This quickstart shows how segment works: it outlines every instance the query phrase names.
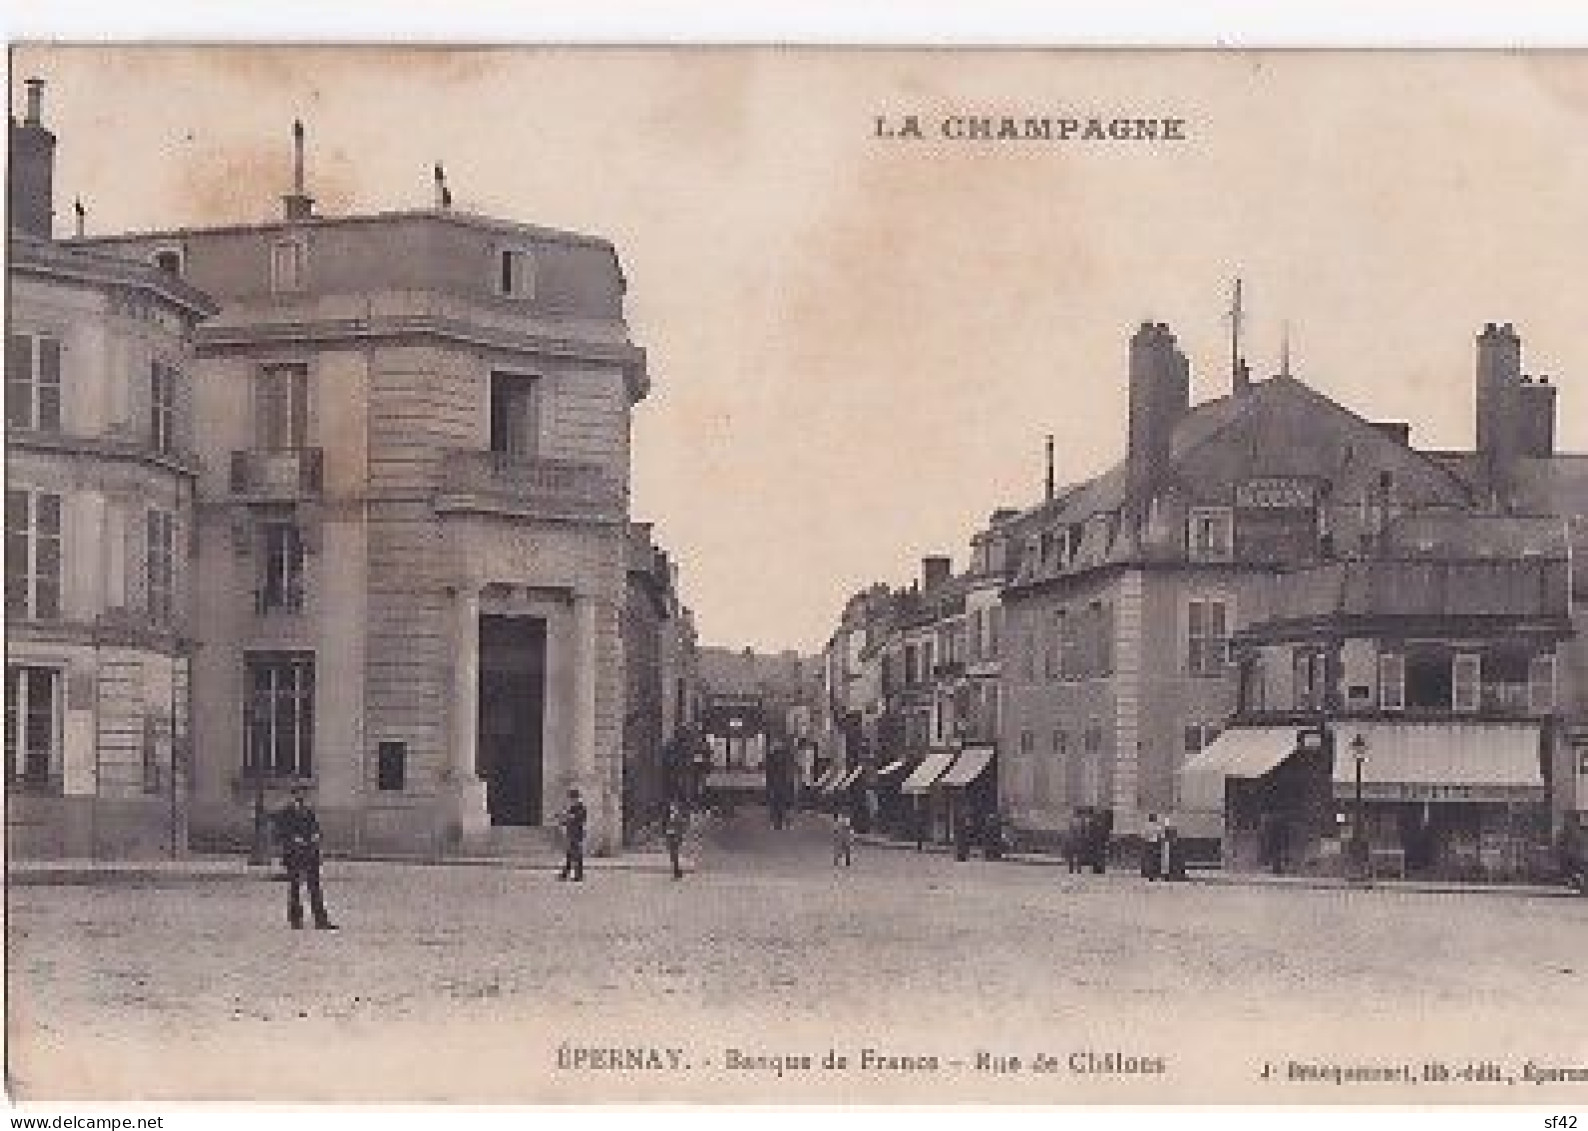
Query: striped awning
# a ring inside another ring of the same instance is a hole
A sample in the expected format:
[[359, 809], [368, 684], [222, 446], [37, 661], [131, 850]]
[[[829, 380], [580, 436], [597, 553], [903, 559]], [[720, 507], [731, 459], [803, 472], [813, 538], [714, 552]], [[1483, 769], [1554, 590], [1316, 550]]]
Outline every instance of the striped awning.
[[1364, 799], [1427, 801], [1483, 801], [1536, 800], [1544, 798], [1540, 729], [1536, 723], [1472, 722], [1402, 723], [1367, 722], [1336, 724], [1333, 775], [1335, 797], [1354, 797], [1357, 771], [1354, 740], [1360, 735], [1362, 756], [1361, 776]]
[[1225, 782], [1230, 777], [1250, 779], [1260, 777], [1284, 761], [1297, 747], [1297, 730], [1292, 727], [1237, 727], [1227, 730], [1184, 764], [1181, 770], [1181, 806], [1190, 811], [1223, 812], [1225, 803]]
[[990, 746], [976, 746], [964, 748], [937, 784], [945, 787], [956, 788], [967, 786], [974, 782], [989, 767], [994, 755], [994, 748]]
[[908, 764], [905, 759], [901, 758], [889, 762], [877, 771], [876, 775], [879, 779], [893, 776], [903, 770]]
[[919, 794], [927, 792], [945, 772], [956, 757], [956, 751], [949, 749], [932, 751], [902, 784], [901, 791], [908, 794]]

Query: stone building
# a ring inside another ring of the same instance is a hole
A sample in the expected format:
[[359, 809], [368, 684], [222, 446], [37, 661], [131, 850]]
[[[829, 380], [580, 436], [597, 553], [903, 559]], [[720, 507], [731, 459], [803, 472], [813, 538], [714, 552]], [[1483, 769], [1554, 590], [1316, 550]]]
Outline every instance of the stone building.
[[43, 84], [29, 81], [24, 118], [10, 120], [9, 309], [6, 366], [6, 624], [5, 719], [8, 851], [17, 855], [123, 856], [177, 853], [185, 849], [194, 621], [192, 545], [198, 463], [193, 446], [194, 327], [216, 308], [206, 295], [146, 262], [129, 261], [53, 239], [54, 134], [43, 123]]
[[1254, 383], [1239, 365], [1229, 394], [1193, 407], [1189, 403], [1189, 366], [1166, 327], [1147, 323], [1131, 339], [1126, 459], [1096, 478], [1063, 490], [1017, 520], [1023, 544], [1015, 576], [1005, 592], [1004, 799], [1018, 820], [1038, 828], [1059, 829], [1075, 810], [1090, 808], [1109, 814], [1117, 834], [1132, 835], [1150, 812], [1175, 813], [1187, 834], [1218, 837], [1223, 824], [1181, 797], [1182, 767], [1216, 739], [1237, 706], [1231, 640], [1263, 618], [1284, 614], [1265, 607], [1275, 575], [1373, 557], [1381, 552], [1399, 524], [1435, 517], [1456, 522], [1499, 509], [1524, 512], [1553, 491], [1546, 514], [1559, 526], [1584, 509], [1568, 458], [1553, 452], [1553, 396], [1520, 376], [1520, 348], [1510, 328], [1487, 327], [1478, 348], [1479, 447], [1471, 453], [1427, 452], [1413, 447], [1406, 424], [1368, 421], [1285, 373]]
[[622, 742], [623, 756], [623, 797], [622, 830], [625, 842], [632, 842], [645, 828], [659, 826], [669, 799], [688, 797], [687, 767], [688, 733], [698, 714], [699, 697], [695, 634], [692, 617], [677, 593], [677, 568], [666, 551], [656, 546], [648, 523], [630, 525], [626, 599], [621, 620], [625, 677], [625, 701]]
[[318, 215], [304, 186], [302, 128], [296, 126], [294, 176], [278, 220], [90, 239], [82, 245], [149, 263], [216, 296], [222, 311], [198, 336], [199, 499], [196, 614], [202, 637], [194, 674], [196, 747], [191, 816], [195, 844], [235, 844], [253, 836], [256, 811], [280, 803], [289, 784], [310, 784], [331, 848], [425, 854], [534, 843], [576, 786], [590, 805], [592, 850], [604, 852], [619, 841], [624, 687], [620, 617], [626, 598], [630, 410], [648, 391], [644, 352], [631, 343], [623, 314], [626, 280], [611, 243], [595, 237], [453, 211], [441, 193], [431, 209], [339, 217]]

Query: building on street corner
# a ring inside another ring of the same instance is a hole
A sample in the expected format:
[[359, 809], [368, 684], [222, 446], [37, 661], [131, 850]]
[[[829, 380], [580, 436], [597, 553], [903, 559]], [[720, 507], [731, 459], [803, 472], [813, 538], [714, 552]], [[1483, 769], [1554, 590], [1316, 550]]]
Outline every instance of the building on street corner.
[[53, 190], [56, 138], [44, 123], [43, 83], [29, 81], [25, 115], [9, 122], [9, 313], [6, 364], [6, 670], [7, 849], [12, 856], [112, 857], [175, 854], [186, 849], [195, 621], [193, 608], [196, 458], [193, 401], [195, 328], [217, 308], [207, 295], [149, 262], [128, 261], [54, 238]]
[[256, 835], [256, 813], [280, 804], [292, 784], [309, 784], [330, 850], [432, 854], [540, 845], [568, 788], [579, 787], [590, 810], [589, 848], [599, 854], [620, 843], [625, 689], [620, 622], [628, 598], [630, 410], [649, 390], [644, 352], [631, 343], [622, 311], [627, 283], [612, 244], [596, 237], [454, 211], [441, 183], [432, 207], [370, 215], [322, 216], [306, 189], [304, 131], [295, 125], [293, 177], [275, 220], [74, 240], [73, 246], [158, 268], [170, 289], [192, 285], [214, 296], [222, 309], [198, 334], [194, 408], [203, 470], [198, 479], [194, 765], [190, 821], [195, 845], [239, 845]]

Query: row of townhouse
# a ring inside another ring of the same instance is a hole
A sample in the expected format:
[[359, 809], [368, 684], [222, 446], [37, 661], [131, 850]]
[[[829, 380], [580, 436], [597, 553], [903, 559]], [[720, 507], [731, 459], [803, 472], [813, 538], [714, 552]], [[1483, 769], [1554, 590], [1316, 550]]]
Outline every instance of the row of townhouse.
[[[1418, 450], [1405, 423], [1366, 420], [1286, 372], [1258, 382], [1238, 363], [1227, 394], [1191, 405], [1189, 363], [1166, 325], [1145, 323], [1130, 340], [1125, 458], [1096, 477], [1061, 488], [1023, 512], [1000, 511], [974, 539], [971, 568], [956, 577], [937, 559], [910, 590], [876, 587], [851, 599], [827, 649], [827, 716], [867, 767], [883, 811], [894, 774], [905, 774], [900, 791], [993, 809], [1037, 841], [1062, 838], [1085, 815], [1100, 817], [1118, 842], [1138, 836], [1155, 814], [1232, 865], [1327, 871], [1343, 867], [1346, 845], [1360, 843], [1384, 869], [1455, 876], [1532, 874], [1548, 868], [1550, 839], [1588, 810], [1588, 457], [1555, 451], [1556, 385], [1522, 374], [1520, 341], [1511, 325], [1485, 327], [1476, 342], [1476, 447], [1463, 452]], [[963, 788], [968, 774], [993, 780], [978, 793]]]
[[694, 638], [671, 565], [629, 517], [631, 411], [650, 389], [644, 352], [631, 343], [622, 311], [626, 282], [612, 245], [600, 238], [454, 212], [440, 188], [432, 209], [342, 217], [320, 216], [304, 187], [302, 127], [296, 127], [293, 184], [275, 221], [89, 238], [54, 238], [54, 135], [43, 123], [41, 82], [28, 83], [26, 114], [10, 121], [10, 298], [7, 364], [7, 841], [18, 854], [106, 855], [252, 844], [290, 786], [310, 786], [332, 850], [431, 854], [536, 844], [574, 786], [589, 799], [593, 848], [611, 848], [655, 811], [657, 784], [647, 767], [691, 700]]

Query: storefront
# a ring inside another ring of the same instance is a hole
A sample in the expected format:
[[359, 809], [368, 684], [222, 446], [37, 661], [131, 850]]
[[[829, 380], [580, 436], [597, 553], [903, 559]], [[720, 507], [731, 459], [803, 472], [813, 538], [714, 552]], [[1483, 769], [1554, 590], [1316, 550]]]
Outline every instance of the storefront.
[[911, 827], [919, 835], [923, 830], [928, 841], [947, 840], [949, 831], [947, 808], [940, 791], [933, 788], [955, 760], [958, 751], [951, 748], [937, 748], [930, 750], [900, 787], [900, 792], [913, 803], [914, 810], [911, 816]]
[[992, 769], [995, 751], [991, 745], [976, 745], [963, 748], [936, 784], [942, 794], [948, 829], [957, 831], [962, 821], [968, 821], [973, 831], [972, 838], [979, 841], [986, 819], [996, 811], [996, 784]]
[[1181, 769], [1182, 824], [1200, 823], [1211, 811], [1223, 814], [1222, 860], [1227, 869], [1344, 875], [1354, 830], [1359, 823], [1365, 834], [1368, 865], [1373, 876], [1459, 880], [1504, 880], [1546, 875], [1550, 866], [1550, 826], [1540, 728], [1533, 723], [1340, 721], [1328, 727], [1238, 727], [1230, 729]]

